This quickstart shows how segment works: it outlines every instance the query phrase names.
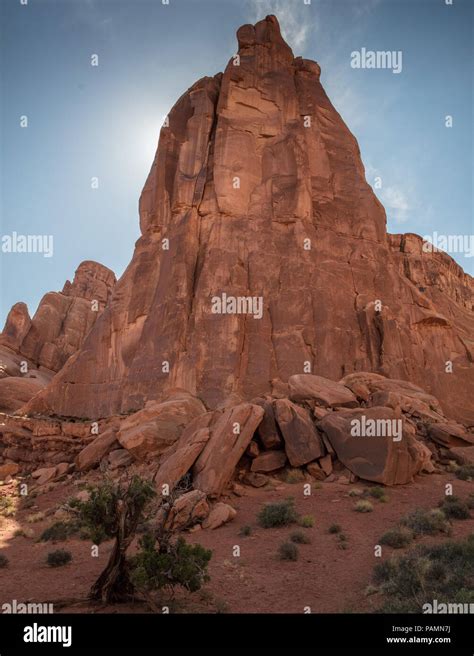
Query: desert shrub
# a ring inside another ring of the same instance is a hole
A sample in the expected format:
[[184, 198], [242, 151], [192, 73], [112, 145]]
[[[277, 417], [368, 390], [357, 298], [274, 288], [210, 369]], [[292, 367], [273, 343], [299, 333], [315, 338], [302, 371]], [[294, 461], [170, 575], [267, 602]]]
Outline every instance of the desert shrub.
[[7, 517], [14, 516], [16, 511], [16, 504], [15, 500], [11, 497], [7, 496], [0, 496], [0, 513], [3, 517]]
[[16, 529], [14, 533], [14, 537], [18, 537], [33, 538], [35, 534], [33, 529], [32, 529], [28, 527], [21, 527], [17, 529]]
[[349, 492], [349, 496], [354, 497], [359, 497], [363, 495], [364, 494], [364, 490], [354, 487], [356, 488], [352, 488]]
[[470, 513], [468, 504], [461, 500], [455, 496], [447, 496], [438, 504], [442, 511], [448, 519], [458, 519], [462, 520], [470, 518]]
[[342, 527], [338, 524], [333, 524], [329, 527], [328, 532], [331, 534], [336, 534], [341, 533], [342, 529]]
[[314, 526], [314, 517], [310, 515], [305, 515], [300, 517], [299, 517], [297, 521], [300, 526], [304, 528], [310, 528]]
[[425, 510], [421, 509], [417, 509], [401, 520], [402, 525], [412, 530], [415, 536], [420, 535], [433, 535], [440, 532], [449, 533], [450, 529], [445, 515], [443, 511], [439, 509]]
[[260, 511], [257, 518], [260, 525], [264, 528], [270, 528], [284, 526], [296, 522], [298, 518], [294, 505], [294, 500], [291, 498], [284, 501], [265, 504], [265, 505]]
[[348, 540], [347, 536], [343, 533], [338, 533], [337, 536], [338, 543], [337, 545], [339, 549], [343, 549], [344, 550], [348, 548], [347, 540]]
[[290, 536], [291, 543], [292, 542], [298, 544], [307, 544], [311, 543], [311, 541], [307, 534], [306, 534], [301, 531], [294, 531]]
[[298, 559], [299, 553], [296, 545], [290, 542], [283, 542], [279, 547], [278, 552], [278, 556], [280, 560], [296, 561]]
[[458, 467], [455, 472], [457, 478], [461, 480], [469, 481], [474, 480], [474, 464], [466, 464]]
[[57, 521], [43, 531], [39, 539], [42, 542], [50, 541], [54, 542], [67, 540], [72, 535], [78, 531], [79, 527], [77, 522], [73, 522]]
[[291, 469], [286, 472], [285, 481], [286, 483], [291, 484], [296, 484], [301, 482], [305, 480], [304, 473], [297, 469]]
[[172, 589], [178, 585], [192, 592], [199, 590], [203, 584], [208, 581], [207, 567], [213, 553], [200, 545], [188, 545], [182, 537], [173, 542], [158, 543], [151, 534], [146, 534], [141, 538], [139, 551], [130, 561], [131, 572], [130, 579], [137, 590], [148, 593], [167, 588]]
[[379, 541], [381, 545], [386, 545], [396, 549], [399, 549], [407, 546], [413, 539], [413, 532], [408, 528], [404, 526], [400, 526], [389, 530], [383, 534]]
[[466, 501], [467, 506], [471, 509], [474, 509], [474, 493], [470, 493]]
[[45, 518], [45, 513], [43, 512], [38, 512], [26, 516], [26, 522], [29, 523], [36, 523], [44, 520]]
[[367, 493], [369, 496], [382, 502], [386, 502], [387, 498], [385, 489], [379, 486], [375, 486], [375, 487], [368, 488]]
[[441, 544], [429, 546], [419, 546], [412, 549], [402, 556], [394, 557], [375, 566], [373, 576], [373, 580], [385, 597], [381, 612], [422, 612], [423, 603], [432, 603], [435, 598], [440, 603], [474, 603], [474, 592], [472, 588], [472, 582], [474, 578], [474, 535], [468, 538], [460, 541], [448, 541]]
[[53, 567], [59, 567], [63, 566], [67, 564], [72, 560], [72, 553], [64, 549], [60, 549], [50, 552], [47, 557], [47, 562], [48, 566]]
[[239, 535], [244, 536], [250, 536], [252, 533], [252, 527], [248, 525], [242, 526], [239, 532]]
[[9, 561], [7, 557], [3, 554], [0, 553], [0, 569], [5, 568], [8, 566]]
[[367, 500], [359, 500], [354, 507], [354, 510], [361, 513], [365, 513], [372, 512], [373, 508], [373, 506], [371, 502]]

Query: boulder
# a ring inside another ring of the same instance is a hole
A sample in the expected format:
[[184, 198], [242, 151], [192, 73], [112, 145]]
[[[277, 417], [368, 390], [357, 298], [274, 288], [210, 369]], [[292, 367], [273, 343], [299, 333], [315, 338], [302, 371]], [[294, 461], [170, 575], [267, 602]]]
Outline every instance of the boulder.
[[8, 377], [0, 379], [0, 412], [13, 412], [19, 409], [45, 386], [45, 382], [36, 378], [20, 377]]
[[322, 481], [326, 479], [326, 475], [322, 468], [320, 466], [317, 461], [308, 464], [306, 467], [307, 472], [314, 478], [317, 480]]
[[450, 450], [450, 456], [459, 463], [463, 465], [474, 465], [474, 446], [467, 446], [463, 447], [455, 447]]
[[277, 449], [281, 447], [282, 441], [275, 419], [272, 401], [264, 400], [255, 402], [264, 409], [264, 414], [262, 420], [257, 429], [257, 434], [265, 450], [266, 449]]
[[217, 503], [212, 508], [207, 518], [203, 521], [202, 526], [205, 529], [215, 529], [232, 520], [236, 516], [237, 512], [233, 507], [225, 503]]
[[123, 421], [117, 436], [118, 441], [125, 448], [138, 460], [144, 460], [153, 458], [164, 452], [179, 439], [184, 429], [195, 417], [205, 413], [206, 409], [200, 400], [188, 394], [184, 394], [163, 402], [150, 401], [146, 404], [144, 409], [135, 413]]
[[111, 451], [108, 455], [108, 464], [110, 469], [114, 470], [123, 467], [125, 467], [133, 463], [133, 458], [130, 454], [127, 449], [116, 449]]
[[258, 488], [264, 487], [269, 481], [269, 477], [262, 473], [250, 472], [246, 472], [242, 478], [242, 482], [253, 487]]
[[155, 487], [160, 493], [164, 484], [169, 486], [170, 493], [176, 484], [192, 467], [207, 443], [210, 437], [209, 425], [213, 417], [213, 413], [207, 413], [192, 420], [188, 425], [177, 442], [174, 450], [169, 456], [165, 458], [154, 478]]
[[246, 454], [251, 458], [256, 458], [259, 456], [260, 450], [257, 442], [253, 440], [249, 443], [249, 444], [246, 450]]
[[319, 465], [326, 475], [327, 476], [328, 476], [332, 473], [333, 469], [332, 459], [330, 454], [329, 453], [324, 456], [318, 460]]
[[75, 462], [76, 466], [79, 471], [85, 471], [98, 465], [104, 456], [115, 447], [119, 446], [117, 439], [117, 431], [110, 429], [101, 434], [100, 434], [81, 451], [77, 456]]
[[210, 510], [205, 494], [201, 490], [195, 489], [178, 497], [174, 503], [168, 515], [165, 525], [165, 529], [176, 530], [182, 530], [190, 527], [197, 523], [201, 523], [208, 515]]
[[430, 438], [437, 443], [447, 448], [458, 447], [464, 447], [468, 444], [474, 444], [474, 435], [467, 432], [464, 427], [453, 422], [454, 423], [433, 423], [428, 425], [428, 433]]
[[314, 460], [320, 457], [324, 454], [324, 447], [321, 438], [312, 421], [309, 412], [286, 399], [279, 399], [274, 402], [275, 417], [284, 439], [286, 454], [290, 463], [294, 467], [298, 467]]
[[406, 380], [392, 379], [376, 374], [365, 372], [359, 372], [345, 377], [340, 381], [352, 389], [359, 385], [363, 385], [368, 391], [367, 401], [369, 406], [385, 406], [394, 409], [400, 408], [404, 412], [427, 421], [444, 421], [443, 411], [437, 398], [420, 387]]
[[251, 440], [264, 414], [263, 409], [259, 406], [248, 403], [244, 403], [220, 412], [216, 412], [210, 427], [211, 435], [193, 468], [194, 485], [211, 496], [219, 496], [231, 479], [236, 466]]
[[251, 466], [251, 471], [263, 473], [274, 471], [280, 469], [285, 466], [287, 459], [286, 453], [283, 451], [277, 451], [276, 450], [264, 452], [253, 460]]
[[331, 407], [339, 406], [344, 407], [354, 407], [358, 406], [357, 399], [351, 390], [343, 385], [323, 377], [309, 374], [297, 374], [290, 377], [288, 381], [290, 393], [290, 399], [295, 402], [299, 403], [307, 401], [314, 401], [319, 405]]
[[[404, 484], [412, 481], [414, 476], [427, 467], [426, 460], [431, 457], [428, 449], [424, 450], [421, 444], [411, 435], [403, 430], [403, 420], [393, 409], [384, 407], [336, 411], [326, 416], [318, 423], [318, 427], [325, 432], [335, 451], [339, 460], [352, 472], [361, 478], [387, 485]], [[365, 421], [366, 431], [355, 430]], [[397, 441], [400, 422], [402, 427], [401, 439]], [[358, 432], [367, 433], [359, 436]], [[353, 420], [359, 422], [355, 426]]]
[[38, 485], [42, 485], [53, 480], [57, 474], [57, 467], [44, 467], [36, 470], [31, 474], [33, 478], [35, 478]]
[[6, 463], [1, 465], [0, 466], [0, 481], [4, 481], [7, 476], [15, 476], [20, 470], [20, 466], [16, 463]]

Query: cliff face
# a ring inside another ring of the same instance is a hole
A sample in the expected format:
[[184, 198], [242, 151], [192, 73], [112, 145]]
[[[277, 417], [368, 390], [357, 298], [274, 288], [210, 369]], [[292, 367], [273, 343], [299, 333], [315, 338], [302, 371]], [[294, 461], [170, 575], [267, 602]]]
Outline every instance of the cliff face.
[[[229, 399], [248, 399], [280, 389], [292, 374], [313, 373], [337, 380], [354, 371], [371, 371], [420, 384], [440, 399], [447, 414], [469, 423], [474, 421], [468, 393], [473, 371], [474, 283], [447, 255], [421, 252], [421, 239], [412, 235], [387, 235], [384, 209], [367, 183], [357, 142], [323, 91], [318, 63], [295, 57], [282, 38], [276, 18], [271, 16], [253, 26], [247, 24], [238, 30], [239, 56], [228, 63], [225, 73], [200, 80], [181, 97], [169, 114], [169, 124], [162, 128], [158, 150], [140, 199], [141, 235], [128, 268], [115, 287], [112, 298], [80, 348], [50, 384], [24, 408], [28, 412], [95, 418], [138, 409], [148, 400], [160, 399], [167, 390], [178, 387], [197, 395], [212, 409]], [[217, 300], [234, 299], [242, 312], [216, 313]], [[23, 333], [28, 322], [19, 310], [16, 332]], [[251, 297], [247, 308], [237, 299]]]

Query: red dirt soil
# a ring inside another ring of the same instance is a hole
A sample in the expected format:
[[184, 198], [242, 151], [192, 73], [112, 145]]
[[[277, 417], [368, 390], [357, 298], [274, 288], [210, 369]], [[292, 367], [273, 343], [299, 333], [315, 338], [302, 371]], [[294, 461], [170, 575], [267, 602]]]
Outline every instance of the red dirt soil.
[[[238, 511], [235, 520], [215, 530], [200, 530], [186, 534], [186, 539], [212, 549], [213, 555], [209, 568], [211, 581], [196, 594], [177, 593], [174, 600], [163, 598], [162, 603], [171, 607], [171, 612], [302, 613], [308, 605], [313, 613], [332, 612], [371, 612], [382, 604], [379, 594], [367, 596], [364, 592], [370, 583], [373, 567], [380, 559], [375, 557], [374, 548], [382, 534], [414, 508], [434, 508], [444, 496], [446, 483], [453, 483], [453, 494], [465, 498], [473, 489], [473, 483], [458, 480], [451, 473], [417, 477], [416, 483], [385, 489], [389, 501], [382, 503], [373, 498], [374, 512], [359, 513], [352, 510], [358, 498], [349, 497], [349, 489], [368, 487], [362, 482], [352, 485], [325, 482], [308, 497], [303, 495], [303, 484], [279, 484], [268, 489], [245, 487], [243, 496], [225, 499]], [[44, 529], [56, 520], [51, 515], [36, 523], [28, 523], [26, 517], [40, 511], [56, 510], [61, 503], [78, 491], [68, 480], [34, 500], [38, 507], [18, 511], [14, 518], [0, 519], [0, 548], [10, 561], [8, 567], [0, 570], [0, 602], [55, 602], [54, 612], [150, 612], [143, 602], [111, 606], [98, 606], [85, 602], [60, 604], [58, 600], [85, 599], [91, 585], [106, 564], [112, 542], [100, 545], [98, 557], [91, 557], [91, 542], [75, 539], [55, 543], [35, 541]], [[305, 529], [297, 526], [267, 529], [257, 526], [256, 517], [264, 502], [282, 500], [294, 496], [297, 512], [314, 517], [314, 527]], [[277, 547], [295, 530], [300, 530], [310, 537], [312, 543], [298, 545], [299, 559], [295, 562], [278, 560]], [[52, 569], [44, 563], [48, 552], [65, 547], [73, 554], [73, 561], [64, 567]], [[462, 538], [474, 530], [474, 518], [452, 523], [452, 538]], [[339, 523], [348, 539], [346, 551], [339, 548], [337, 536], [327, 532], [332, 523]], [[445, 540], [446, 536], [417, 538], [416, 545], [424, 542], [435, 543]], [[13, 536], [19, 527], [34, 530], [34, 537]], [[239, 535], [240, 528], [248, 525], [253, 528], [250, 536]], [[389, 557], [395, 550], [383, 546], [382, 560]], [[233, 557], [234, 545], [240, 545], [240, 557]], [[8, 485], [0, 488], [1, 495], [8, 493]]]

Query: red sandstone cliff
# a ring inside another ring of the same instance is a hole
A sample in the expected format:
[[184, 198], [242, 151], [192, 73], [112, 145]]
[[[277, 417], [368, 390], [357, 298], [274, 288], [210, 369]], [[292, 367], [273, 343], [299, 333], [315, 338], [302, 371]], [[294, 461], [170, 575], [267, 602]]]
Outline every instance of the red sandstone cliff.
[[[413, 235], [387, 235], [384, 209], [367, 183], [357, 142], [323, 91], [318, 63], [295, 57], [282, 38], [276, 18], [271, 16], [253, 26], [247, 24], [237, 31], [240, 61], [230, 60], [224, 73], [198, 81], [180, 98], [169, 114], [169, 125], [161, 130], [159, 146], [140, 200], [141, 237], [128, 268], [115, 287], [112, 298], [80, 348], [49, 385], [26, 406], [25, 411], [68, 416], [102, 417], [141, 408], [147, 400], [161, 398], [166, 389], [180, 387], [198, 395], [211, 409], [229, 398], [251, 399], [285, 383], [291, 375], [309, 371], [336, 380], [355, 371], [371, 371], [417, 383], [439, 398], [447, 414], [468, 423], [474, 422], [469, 386], [473, 379], [474, 282], [445, 254], [421, 252], [421, 239]], [[13, 335], [36, 361], [60, 366], [70, 352], [59, 347], [56, 338], [40, 346], [33, 340], [23, 308], [16, 308]], [[248, 314], [212, 314], [211, 298], [222, 294], [262, 298], [263, 314], [259, 320]]]

